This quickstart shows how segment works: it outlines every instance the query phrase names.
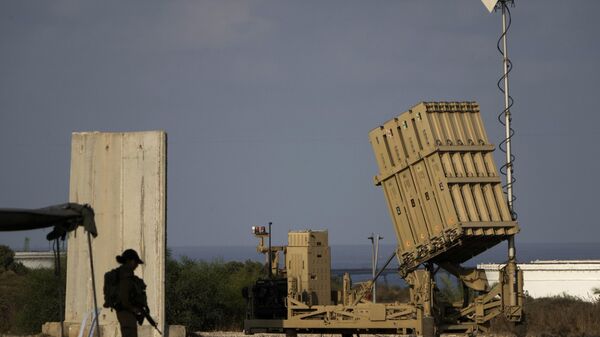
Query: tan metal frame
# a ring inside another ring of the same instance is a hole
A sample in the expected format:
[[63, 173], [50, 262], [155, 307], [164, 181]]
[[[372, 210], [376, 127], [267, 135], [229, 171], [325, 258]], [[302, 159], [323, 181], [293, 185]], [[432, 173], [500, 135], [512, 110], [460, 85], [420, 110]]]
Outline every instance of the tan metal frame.
[[[396, 253], [400, 266], [399, 271], [410, 287], [410, 303], [372, 303], [364, 298], [371, 287], [372, 280], [353, 288], [349, 276], [345, 274], [339, 305], [314, 305], [301, 301], [297, 292], [287, 293], [287, 319], [254, 319], [250, 316], [245, 322], [245, 333], [277, 331], [293, 335], [299, 332], [322, 332], [348, 334], [360, 332], [431, 336], [444, 332], [469, 333], [487, 331], [491, 320], [502, 314], [510, 322], [518, 322], [522, 319], [523, 298], [523, 275], [512, 258], [501, 271], [499, 284], [490, 286], [482, 270], [461, 268], [460, 263], [513, 236], [519, 231], [519, 227], [512, 217], [492, 155], [495, 146], [489, 143], [479, 112], [479, 106], [474, 102], [423, 102], [370, 132], [369, 136], [380, 172], [373, 181], [383, 188], [398, 240]], [[470, 302], [450, 306], [456, 316], [453, 320], [443, 315], [448, 303], [439, 303], [436, 294], [434, 263], [456, 276], [465, 287], [478, 294]], [[286, 270], [273, 270], [271, 275], [285, 276]], [[268, 252], [262, 239], [258, 251]], [[287, 252], [284, 245], [270, 253]]]

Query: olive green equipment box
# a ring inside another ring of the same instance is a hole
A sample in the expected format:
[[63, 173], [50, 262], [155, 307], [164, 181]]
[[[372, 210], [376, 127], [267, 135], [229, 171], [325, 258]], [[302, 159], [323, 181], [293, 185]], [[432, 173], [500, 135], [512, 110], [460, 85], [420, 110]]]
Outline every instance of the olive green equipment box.
[[[367, 299], [375, 280], [353, 285], [349, 275], [345, 273], [341, 290], [331, 291], [330, 275], [331, 271], [327, 232], [306, 230], [288, 233], [288, 246], [266, 247], [264, 242], [269, 234], [261, 227], [254, 228], [254, 233], [260, 240], [258, 251], [265, 254], [271, 266], [269, 276], [244, 291], [248, 306], [245, 332], [284, 332], [289, 335], [301, 333], [338, 333], [345, 335], [359, 333], [434, 336], [444, 333], [471, 333], [487, 331], [492, 318], [502, 316], [509, 322], [520, 323], [523, 303], [523, 278], [512, 258], [501, 271], [499, 284], [489, 284], [482, 269], [464, 268], [460, 264], [515, 235], [520, 230], [510, 212], [493, 156], [494, 146], [489, 143], [481, 118], [478, 105], [474, 102], [423, 102], [370, 132], [369, 136], [380, 172], [374, 179], [375, 185], [382, 186], [397, 238], [397, 248], [394, 254], [399, 264], [399, 272], [409, 286], [410, 302], [374, 303]], [[459, 303], [445, 303], [434, 280], [440, 268], [457, 277], [464, 290], [464, 300]], [[279, 267], [280, 252], [285, 255], [283, 268]], [[390, 256], [384, 267], [394, 258]]]

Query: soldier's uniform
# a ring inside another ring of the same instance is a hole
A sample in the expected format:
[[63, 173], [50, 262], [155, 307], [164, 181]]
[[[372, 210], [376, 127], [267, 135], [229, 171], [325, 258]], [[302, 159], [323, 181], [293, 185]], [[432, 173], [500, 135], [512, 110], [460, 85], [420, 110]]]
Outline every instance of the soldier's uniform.
[[131, 259], [139, 263], [143, 263], [135, 251], [131, 250], [126, 250], [123, 255], [117, 257], [117, 261], [122, 264], [118, 269], [118, 302], [116, 306], [116, 313], [120, 326], [122, 337], [137, 337], [137, 331], [138, 321], [141, 323], [144, 317], [142, 311], [147, 305], [147, 300], [145, 290], [146, 286], [142, 280], [133, 274], [135, 268], [126, 263], [126, 260]]
[[135, 287], [134, 286], [134, 274], [132, 269], [124, 265], [119, 268], [119, 307], [117, 311], [117, 318], [120, 325], [122, 337], [137, 337], [137, 321], [136, 314], [141, 313], [141, 308], [131, 301], [134, 296]]

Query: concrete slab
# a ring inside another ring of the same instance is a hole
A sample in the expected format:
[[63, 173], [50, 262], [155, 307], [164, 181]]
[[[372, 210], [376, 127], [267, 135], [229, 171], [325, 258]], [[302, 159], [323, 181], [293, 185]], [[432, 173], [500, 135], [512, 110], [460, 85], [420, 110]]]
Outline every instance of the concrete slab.
[[[72, 135], [70, 193], [70, 201], [83, 204], [89, 204], [94, 208], [99, 235], [92, 244], [95, 273], [95, 280], [99, 308], [103, 303], [103, 276], [105, 272], [118, 266], [115, 257], [125, 249], [134, 248], [146, 263], [137, 268], [136, 274], [144, 279], [148, 287], [148, 303], [152, 314], [162, 331], [165, 331], [165, 264], [166, 242], [166, 133], [161, 131], [116, 133], [96, 132], [77, 132]], [[65, 321], [69, 337], [77, 330], [85, 315], [94, 308], [87, 238], [82, 228], [69, 234], [68, 239]], [[115, 313], [102, 307], [100, 318], [102, 337], [116, 337], [120, 335]], [[159, 337], [150, 326], [139, 329], [146, 336]]]

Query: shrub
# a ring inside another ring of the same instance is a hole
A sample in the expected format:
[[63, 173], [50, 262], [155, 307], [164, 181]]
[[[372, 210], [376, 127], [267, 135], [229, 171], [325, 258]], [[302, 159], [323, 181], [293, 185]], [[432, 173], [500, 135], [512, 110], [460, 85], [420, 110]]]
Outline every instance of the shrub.
[[0, 269], [5, 270], [9, 270], [9, 269], [14, 262], [14, 254], [13, 250], [9, 247], [5, 245], [0, 245]]
[[19, 274], [11, 270], [0, 273], [0, 333], [29, 334], [39, 333], [43, 322], [60, 321], [60, 307], [64, 305], [64, 286], [51, 269], [36, 269], [32, 270], [22, 269]]
[[52, 269], [34, 269], [28, 271], [24, 280], [23, 285], [25, 289], [23, 296], [20, 309], [15, 316], [15, 331], [22, 334], [32, 334], [40, 332], [41, 326], [46, 322], [56, 322], [61, 320], [61, 311], [64, 311], [65, 293], [64, 276], [64, 271], [61, 280], [57, 277]]
[[20, 302], [23, 297], [24, 288], [22, 284], [23, 282], [23, 277], [13, 272], [7, 271], [9, 272], [0, 272], [0, 333], [6, 333], [14, 329], [14, 325], [15, 315], [18, 311]]
[[492, 330], [498, 332], [508, 332], [514, 335], [521, 335], [524, 333], [518, 330], [526, 330], [526, 336], [539, 337], [556, 336], [567, 337], [600, 336], [600, 304], [599, 302], [586, 302], [571, 296], [563, 295], [561, 296], [534, 299], [530, 297], [526, 299], [524, 307], [524, 316], [525, 320], [521, 326], [514, 326], [505, 322], [500, 318], [496, 320], [492, 323]]
[[242, 288], [253, 284], [259, 276], [263, 266], [259, 263], [251, 261], [242, 262], [204, 261], [196, 261], [184, 258], [180, 261], [176, 261], [169, 257], [166, 266], [166, 311], [168, 324], [179, 324], [187, 326], [191, 331], [223, 329], [234, 329], [239, 330], [242, 326], [246, 308], [245, 301], [241, 295]]
[[[222, 329], [241, 329], [245, 313], [246, 305], [241, 293], [241, 289], [254, 283], [259, 276], [263, 268], [262, 264], [250, 261], [243, 262], [203, 261], [196, 261], [185, 258], [178, 262], [168, 256], [166, 266], [166, 314], [168, 323], [186, 325], [191, 331]], [[64, 305], [64, 293], [65, 268], [62, 268], [62, 277], [60, 281], [51, 269], [39, 269], [31, 270], [20, 266], [0, 272], [0, 333], [23, 334], [32, 334], [39, 333], [44, 322], [59, 321]], [[19, 273], [9, 270], [18, 269]]]
[[406, 302], [410, 302], [410, 290], [408, 287], [404, 287], [396, 285], [377, 285], [377, 302], [380, 303]]

